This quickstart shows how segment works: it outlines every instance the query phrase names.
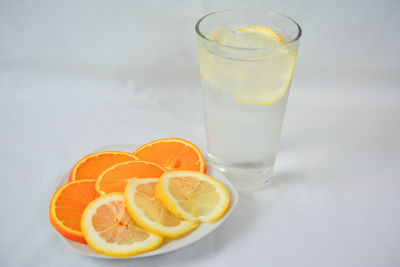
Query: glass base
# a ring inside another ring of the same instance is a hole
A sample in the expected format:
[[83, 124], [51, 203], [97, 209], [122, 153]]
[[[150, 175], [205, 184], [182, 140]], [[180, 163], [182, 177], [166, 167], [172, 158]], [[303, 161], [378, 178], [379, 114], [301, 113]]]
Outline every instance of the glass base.
[[260, 189], [268, 184], [272, 178], [273, 174], [273, 166], [268, 166], [261, 168], [256, 168], [241, 166], [222, 166], [213, 162], [208, 162], [226, 176], [239, 191], [248, 191]]

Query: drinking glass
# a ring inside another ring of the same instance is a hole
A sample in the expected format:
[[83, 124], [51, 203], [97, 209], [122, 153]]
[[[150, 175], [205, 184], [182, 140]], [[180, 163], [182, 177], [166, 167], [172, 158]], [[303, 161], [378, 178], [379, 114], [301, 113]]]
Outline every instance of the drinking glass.
[[205, 117], [207, 144], [207, 161], [227, 176], [239, 190], [252, 190], [264, 186], [272, 178], [275, 159], [278, 151], [279, 142], [284, 115], [301, 35], [301, 28], [295, 21], [286, 16], [270, 11], [242, 9], [232, 9], [219, 11], [206, 15], [197, 22], [196, 27], [198, 46], [199, 67], [202, 83], [202, 95]]

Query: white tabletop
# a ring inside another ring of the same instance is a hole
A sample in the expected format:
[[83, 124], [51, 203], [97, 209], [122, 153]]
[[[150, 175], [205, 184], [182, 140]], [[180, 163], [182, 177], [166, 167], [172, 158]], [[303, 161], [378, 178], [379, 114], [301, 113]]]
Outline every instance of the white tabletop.
[[[30, 4], [18, 5], [9, 3], [0, 8], [0, 36], [6, 36], [0, 42], [0, 145], [0, 165], [2, 184], [0, 188], [1, 216], [0, 266], [109, 266], [111, 262], [81, 256], [66, 246], [48, 220], [48, 203], [61, 178], [79, 158], [103, 145], [141, 143], [164, 137], [180, 137], [195, 142], [205, 153], [205, 140], [193, 28], [196, 17], [202, 10], [179, 17], [180, 12], [172, 13], [168, 31], [160, 30], [165, 24], [150, 23], [148, 7], [143, 14], [135, 13], [143, 23], [132, 27], [136, 29], [143, 27], [152, 33], [128, 38], [125, 25], [129, 20], [128, 11], [134, 9], [132, 4], [126, 12], [123, 4], [110, 7], [103, 3], [94, 11], [86, 4], [87, 20], [81, 6], [34, 5]], [[376, 64], [365, 65], [361, 52], [354, 50], [355, 58], [341, 58], [343, 49], [323, 58], [326, 51], [313, 51], [312, 37], [305, 37], [300, 50], [298, 67], [294, 76], [274, 179], [268, 186], [258, 191], [241, 193], [237, 208], [226, 222], [209, 236], [186, 248], [164, 255], [134, 260], [115, 260], [114, 266], [400, 266], [400, 74], [398, 46], [391, 44], [382, 52], [386, 59], [379, 61], [379, 55], [373, 55]], [[399, 5], [389, 1], [382, 7], [370, 3], [366, 10], [382, 9], [387, 12], [380, 16], [396, 23], [392, 9], [399, 11]], [[96, 31], [100, 15], [111, 9], [119, 14], [112, 24], [105, 23]], [[92, 39], [106, 40], [104, 34], [120, 37], [105, 45]], [[313, 22], [300, 16], [308, 28], [303, 26], [310, 36]], [[193, 1], [181, 8], [186, 12], [197, 9]], [[170, 39], [168, 34], [184, 36], [180, 42]], [[76, 20], [68, 16], [73, 10], [80, 11]], [[322, 68], [324, 58], [330, 63], [329, 68]], [[128, 42], [133, 50], [128, 50], [120, 44]], [[394, 28], [391, 23], [385, 30], [390, 33]], [[371, 46], [379, 43], [367, 38]], [[337, 68], [341, 60], [346, 68]], [[285, 5], [290, 11], [290, 0]], [[159, 10], [156, 15], [165, 14]]]

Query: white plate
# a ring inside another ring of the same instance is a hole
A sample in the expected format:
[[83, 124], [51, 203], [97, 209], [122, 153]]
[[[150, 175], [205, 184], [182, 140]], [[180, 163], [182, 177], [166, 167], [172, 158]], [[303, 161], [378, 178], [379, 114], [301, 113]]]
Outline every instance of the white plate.
[[[225, 185], [229, 192], [231, 201], [229, 209], [225, 215], [219, 220], [213, 223], [201, 223], [197, 229], [190, 233], [178, 239], [165, 239], [161, 247], [155, 250], [128, 258], [140, 258], [163, 254], [185, 247], [201, 239], [215, 230], [227, 219], [236, 206], [239, 198], [239, 194], [235, 187], [231, 184], [227, 178], [211, 166], [207, 166], [207, 174], [217, 179]], [[100, 258], [119, 259], [100, 254], [91, 249], [88, 245], [73, 241], [66, 238], [62, 237], [71, 248], [84, 255], [96, 258]], [[136, 145], [109, 145], [101, 147], [93, 152], [108, 151], [122, 151], [133, 152], [140, 146]], [[68, 181], [68, 174], [60, 181], [60, 186], [64, 184]]]

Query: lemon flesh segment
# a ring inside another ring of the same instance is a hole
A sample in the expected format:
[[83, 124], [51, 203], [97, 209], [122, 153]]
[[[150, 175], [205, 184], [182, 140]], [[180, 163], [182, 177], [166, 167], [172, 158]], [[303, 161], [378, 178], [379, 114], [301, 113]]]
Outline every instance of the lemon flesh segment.
[[144, 179], [133, 179], [127, 184], [124, 195], [128, 211], [137, 223], [146, 230], [164, 237], [175, 238], [182, 236], [188, 233], [198, 227], [199, 223], [190, 221], [183, 220], [165, 208], [155, 197], [155, 187], [159, 179], [157, 178], [148, 178]]
[[82, 216], [81, 225], [83, 235], [89, 246], [99, 253], [109, 256], [116, 257], [127, 257], [132, 256], [158, 248], [163, 243], [163, 238], [147, 231], [134, 222], [125, 207], [125, 203], [123, 193], [111, 193], [102, 196], [91, 202], [85, 210]]
[[[227, 94], [233, 96], [236, 101], [242, 104], [259, 106], [270, 105], [280, 100], [288, 91], [292, 77], [296, 60], [296, 50], [280, 46], [286, 42], [275, 32], [269, 28], [262, 26], [249, 26], [233, 30], [223, 29], [214, 29], [205, 34], [209, 39], [213, 40], [223, 46], [209, 50], [206, 43], [200, 44], [199, 51], [199, 55], [200, 71], [203, 81], [213, 87], [218, 89]], [[239, 60], [234, 58], [239, 54], [245, 59]], [[250, 50], [238, 50], [234, 48], [244, 48]], [[273, 50], [265, 49], [273, 46]]]
[[224, 215], [229, 206], [229, 194], [224, 185], [215, 179], [207, 175], [199, 173], [186, 171], [182, 171], [180, 172], [170, 172], [162, 176], [157, 186], [156, 195], [165, 206], [180, 217], [190, 220], [199, 220], [207, 222], [216, 221]]

